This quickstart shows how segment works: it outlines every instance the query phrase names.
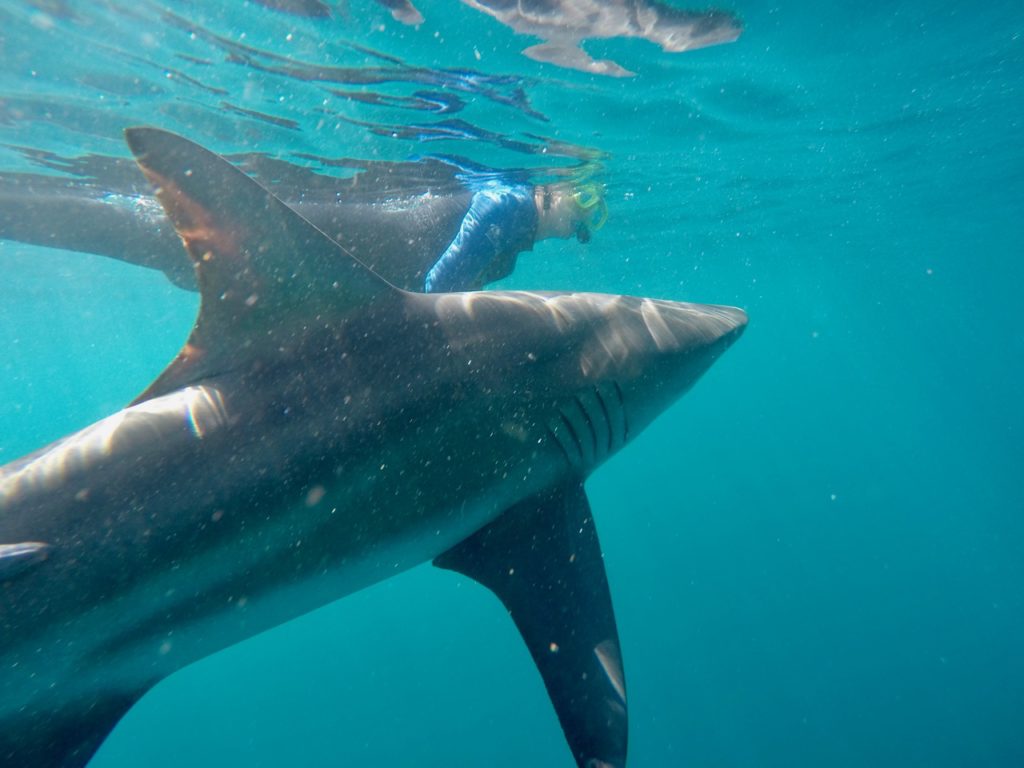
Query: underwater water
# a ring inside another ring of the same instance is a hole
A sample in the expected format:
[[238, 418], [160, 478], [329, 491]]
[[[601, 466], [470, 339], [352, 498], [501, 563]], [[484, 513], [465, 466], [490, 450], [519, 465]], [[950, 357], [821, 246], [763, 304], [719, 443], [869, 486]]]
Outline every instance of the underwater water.
[[[747, 333], [679, 403], [588, 481], [619, 626], [630, 695], [630, 766], [1024, 766], [1024, 344], [1016, 302], [1024, 276], [1024, 12], [1018, 3], [733, 3], [745, 29], [737, 42], [670, 56], [643, 40], [594, 41], [586, 48], [637, 73], [632, 79], [606, 78], [532, 62], [518, 53], [533, 42], [455, 0], [421, 1], [424, 24], [405, 27], [369, 0], [352, 0], [329, 17], [305, 18], [257, 4], [10, 2], [0, 8], [0, 171], [58, 173], [82, 155], [127, 156], [120, 131], [142, 122], [178, 131], [222, 153], [258, 152], [323, 169], [334, 159], [403, 160], [427, 154], [455, 154], [502, 168], [547, 169], [600, 155], [611, 218], [588, 246], [558, 240], [539, 243], [502, 287], [587, 290], [736, 305], [751, 315]], [[573, 763], [539, 676], [503, 607], [478, 584], [424, 565], [215, 655], [165, 680], [132, 709], [96, 755], [94, 766], [567, 766]], [[0, 240], [3, 285], [0, 303], [0, 464], [123, 407], [157, 375], [189, 333], [198, 299], [154, 273], [110, 259]]]

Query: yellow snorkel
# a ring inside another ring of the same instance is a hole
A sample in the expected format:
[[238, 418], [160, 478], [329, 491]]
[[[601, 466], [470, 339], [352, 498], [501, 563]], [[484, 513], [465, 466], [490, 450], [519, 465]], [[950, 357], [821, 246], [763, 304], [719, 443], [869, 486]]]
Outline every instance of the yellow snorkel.
[[585, 221], [588, 227], [595, 231], [601, 229], [607, 221], [609, 213], [605, 199], [603, 185], [593, 182], [587, 182], [577, 186], [573, 194], [573, 198], [586, 217]]
[[[604, 171], [601, 163], [591, 159], [578, 166], [570, 175], [568, 180], [573, 189], [572, 196], [581, 213], [582, 220], [581, 225], [592, 231], [596, 231], [602, 228], [608, 219], [609, 213], [605, 198], [605, 185], [595, 179]], [[580, 240], [585, 242], [581, 236]]]
[[[594, 178], [603, 169], [599, 163], [588, 162], [572, 170], [560, 170], [561, 180], [538, 186], [535, 198], [538, 210], [563, 223], [555, 227], [561, 229], [560, 237], [576, 236], [581, 243], [589, 242], [592, 232], [601, 229], [607, 221], [609, 214], [605, 198], [605, 185]], [[552, 229], [544, 237], [552, 236]], [[560, 213], [554, 214], [556, 207]]]

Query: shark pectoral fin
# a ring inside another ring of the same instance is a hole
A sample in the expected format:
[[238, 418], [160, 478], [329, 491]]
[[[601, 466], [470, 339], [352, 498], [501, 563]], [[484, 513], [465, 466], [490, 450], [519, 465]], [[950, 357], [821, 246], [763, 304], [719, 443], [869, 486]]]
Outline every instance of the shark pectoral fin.
[[625, 764], [627, 741], [627, 705], [617, 631], [596, 529], [582, 485], [574, 483], [521, 502], [484, 528], [435, 559], [435, 566], [463, 573], [487, 587], [499, 597], [514, 620], [540, 672], [578, 766], [620, 768]]
[[4, 721], [0, 733], [0, 766], [51, 766], [55, 768], [81, 768], [86, 765], [123, 716], [147, 691], [149, 687], [138, 691], [95, 693], [87, 699], [50, 707], [28, 705], [12, 718]]
[[179, 355], [136, 402], [194, 383], [196, 379], [240, 367], [239, 357], [296, 346], [310, 329], [330, 327], [343, 321], [349, 310], [403, 294], [342, 249], [337, 243], [225, 159], [176, 134], [152, 128], [132, 128], [125, 131], [126, 140], [142, 171], [156, 188], [156, 194], [180, 236], [193, 263], [201, 296], [199, 315], [191, 335]]
[[42, 542], [22, 542], [14, 544], [0, 544], [0, 583], [22, 572], [29, 567], [45, 560], [50, 550], [50, 546]]

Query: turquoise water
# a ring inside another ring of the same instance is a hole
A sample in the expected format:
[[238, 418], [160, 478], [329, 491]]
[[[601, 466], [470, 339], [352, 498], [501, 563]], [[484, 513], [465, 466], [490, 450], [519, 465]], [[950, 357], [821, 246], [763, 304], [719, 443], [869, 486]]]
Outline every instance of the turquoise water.
[[[365, 0], [352, 0], [331, 19], [309, 20], [242, 3], [6, 3], [0, 10], [0, 170], [40, 170], [39, 156], [126, 155], [118, 136], [127, 124], [150, 123], [185, 133], [221, 152], [258, 151], [320, 167], [322, 158], [403, 159], [427, 153], [455, 153], [500, 167], [550, 168], [589, 149], [603, 152], [611, 219], [589, 246], [549, 240], [522, 257], [506, 287], [597, 290], [740, 305], [752, 318], [745, 336], [683, 400], [588, 482], [615, 602], [630, 693], [630, 766], [1024, 766], [1024, 406], [1024, 339], [1017, 321], [1024, 194], [1024, 12], [1014, 3], [734, 4], [746, 27], [738, 43], [672, 56], [641, 40], [589, 44], [639, 74], [631, 80], [603, 79], [532, 63], [517, 52], [534, 42], [451, 0], [420, 2], [426, 23], [408, 29]], [[206, 660], [163, 682], [131, 711], [93, 761], [97, 767], [194, 765], [566, 766], [572, 761], [541, 683], [505, 611], [485, 590], [425, 565]], [[197, 300], [151, 272], [101, 258], [0, 241], [4, 283], [0, 312], [0, 460], [6, 461], [117, 409], [144, 388], [176, 351], [192, 323]], [[425, 90], [459, 97], [463, 109], [447, 114], [326, 94], [325, 87], [404, 98]], [[407, 79], [371, 85], [328, 83], [307, 77], [322, 66], [400, 69]], [[398, 129], [456, 119], [477, 129], [475, 137], [423, 142]], [[268, 54], [290, 57], [307, 68], [286, 75]], [[250, 46], [258, 52], [229, 58], [226, 41]], [[162, 7], [199, 23], [194, 29], [161, 13]]]

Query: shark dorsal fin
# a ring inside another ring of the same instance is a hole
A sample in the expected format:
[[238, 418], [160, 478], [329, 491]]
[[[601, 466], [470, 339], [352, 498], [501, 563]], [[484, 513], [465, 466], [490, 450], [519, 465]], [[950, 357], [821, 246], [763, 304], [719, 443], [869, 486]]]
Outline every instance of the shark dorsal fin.
[[132, 128], [125, 131], [127, 143], [180, 236], [193, 263], [201, 296], [200, 312], [190, 337], [178, 356], [136, 402], [160, 395], [209, 375], [237, 367], [239, 355], [286, 347], [312, 325], [340, 324], [350, 309], [397, 297], [402, 293], [348, 254], [337, 243], [225, 159], [176, 134], [153, 128]]

